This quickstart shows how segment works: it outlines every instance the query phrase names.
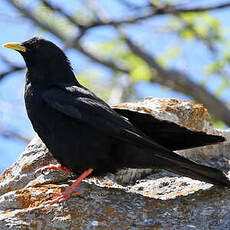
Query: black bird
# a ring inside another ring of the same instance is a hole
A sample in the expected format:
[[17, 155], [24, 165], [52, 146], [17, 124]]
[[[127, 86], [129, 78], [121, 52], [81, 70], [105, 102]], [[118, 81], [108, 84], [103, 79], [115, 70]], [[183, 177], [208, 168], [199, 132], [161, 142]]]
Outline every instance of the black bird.
[[[28, 70], [26, 74], [25, 93], [25, 102], [28, 115], [33, 127], [52, 154], [64, 168], [62, 170], [70, 170], [76, 173], [82, 173], [78, 179], [68, 190], [52, 202], [54, 203], [60, 200], [65, 200], [69, 195], [73, 193], [78, 184], [89, 174], [97, 176], [123, 168], [161, 168], [178, 174], [221, 186], [230, 186], [230, 182], [223, 172], [213, 168], [197, 164], [183, 157], [178, 155], [171, 150], [175, 149], [186, 148], [186, 144], [181, 141], [181, 145], [171, 146], [167, 147], [167, 140], [172, 140], [174, 137], [174, 132], [167, 133], [168, 137], [163, 136], [161, 130], [156, 129], [154, 133], [151, 137], [138, 127], [140, 124], [136, 127], [132, 115], [128, 117], [123, 116], [113, 109], [93, 93], [81, 85], [77, 80], [72, 70], [70, 63], [62, 50], [50, 41], [36, 37], [21, 43], [8, 43], [3, 46], [9, 48], [16, 50], [23, 56]], [[215, 142], [223, 141], [222, 137], [208, 135], [202, 134], [199, 140], [201, 146], [203, 137], [203, 144], [210, 144]], [[161, 144], [156, 142], [164, 139]], [[167, 132], [167, 125], [163, 127]], [[53, 165], [46, 168], [55, 168]], [[157, 137], [159, 132], [162, 137]]]

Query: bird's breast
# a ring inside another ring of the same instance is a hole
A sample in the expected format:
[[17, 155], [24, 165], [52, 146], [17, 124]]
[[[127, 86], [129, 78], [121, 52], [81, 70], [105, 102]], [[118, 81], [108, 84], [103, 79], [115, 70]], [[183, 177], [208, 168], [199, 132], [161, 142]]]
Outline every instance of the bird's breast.
[[112, 138], [104, 134], [90, 126], [82, 122], [72, 118], [52, 108], [43, 101], [40, 91], [31, 87], [27, 87], [25, 91], [25, 103], [29, 119], [30, 119], [34, 129], [56, 159], [62, 164], [75, 172], [79, 170], [81, 171], [90, 168], [99, 168], [103, 165], [109, 165], [110, 159], [111, 146]]

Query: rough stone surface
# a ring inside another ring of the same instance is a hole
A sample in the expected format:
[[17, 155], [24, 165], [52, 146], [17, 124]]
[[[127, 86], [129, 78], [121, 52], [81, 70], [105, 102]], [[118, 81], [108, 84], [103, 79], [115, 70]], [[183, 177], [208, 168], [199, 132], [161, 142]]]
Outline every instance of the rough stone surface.
[[[48, 202], [55, 197], [54, 193], [63, 192], [73, 181], [74, 174], [68, 173], [61, 173], [53, 170], [44, 174], [34, 172], [42, 167], [51, 163], [56, 163], [39, 137], [35, 137], [17, 161], [0, 176], [0, 229], [84, 229], [189, 229], [229, 229], [230, 219], [230, 189], [219, 189], [209, 184], [183, 177], [164, 171], [159, 171], [148, 175], [153, 170], [147, 169], [143, 171], [133, 170], [124, 170], [116, 175], [109, 174], [102, 178], [89, 178], [79, 186], [84, 192], [80, 195], [71, 197], [66, 201], [52, 205]], [[224, 134], [227, 140], [225, 143], [183, 151], [179, 151], [179, 153], [200, 163], [216, 167], [229, 172], [230, 130], [217, 132]], [[135, 185], [122, 185], [116, 182], [126, 176], [126, 182], [129, 181], [129, 177], [137, 179], [143, 177], [143, 173], [148, 176], [144, 179], [131, 181]]]

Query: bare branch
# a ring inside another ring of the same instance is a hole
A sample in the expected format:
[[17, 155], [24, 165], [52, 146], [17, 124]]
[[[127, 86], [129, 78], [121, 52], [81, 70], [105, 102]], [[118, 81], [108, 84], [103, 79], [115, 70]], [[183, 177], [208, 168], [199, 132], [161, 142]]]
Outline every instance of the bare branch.
[[[67, 18], [71, 23], [78, 27], [82, 30], [87, 30], [93, 28], [93, 27], [111, 25], [116, 26], [122, 24], [132, 24], [137, 22], [143, 20], [150, 18], [154, 16], [168, 14], [175, 14], [186, 13], [197, 12], [201, 12], [219, 9], [229, 7], [230, 3], [219, 4], [211, 6], [202, 7], [186, 8], [177, 8], [177, 6], [174, 6], [166, 5], [162, 7], [158, 7], [154, 5], [146, 12], [142, 15], [135, 17], [118, 21], [110, 20], [99, 20], [95, 21], [88, 25], [83, 25], [76, 21], [77, 20], [65, 12], [60, 8], [53, 5], [48, 1], [46, 0], [42, 0], [45, 6], [46, 6], [50, 9], [59, 13], [63, 16]], [[86, 0], [89, 6], [96, 8], [94, 7], [100, 8], [95, 5], [93, 1], [90, 1]], [[97, 16], [101, 17], [101, 14], [97, 13]], [[102, 17], [104, 16], [103, 14]]]
[[84, 50], [83, 46], [78, 43], [73, 43], [71, 47], [76, 49], [87, 56], [88, 57], [92, 60], [112, 69], [112, 70], [121, 72], [127, 74], [129, 74], [129, 70], [123, 67], [119, 66], [113, 62], [112, 61], [108, 61], [100, 58], [91, 53], [85, 49]]
[[114, 21], [113, 20], [101, 21], [95, 22], [90, 25], [86, 26], [89, 28], [90, 28], [98, 26], [112, 25], [115, 26], [122, 24], [132, 24], [137, 22], [143, 20], [150, 18], [154, 16], [161, 15], [172, 14], [189, 13], [202, 12], [220, 9], [230, 7], [230, 3], [221, 3], [223, 4], [219, 4], [211, 6], [205, 6], [190, 8], [176, 8], [176, 6], [172, 6], [166, 5], [163, 7], [153, 9], [155, 8], [153, 8], [144, 14], [140, 16], [139, 15], [135, 17], [127, 19]]
[[65, 18], [69, 20], [69, 22], [70, 22], [81, 29], [84, 25], [80, 24], [74, 17], [66, 13], [62, 8], [55, 6], [48, 1], [46, 0], [41, 0], [44, 5], [52, 11], [57, 12], [61, 15], [65, 17], [67, 17]]
[[65, 37], [57, 30], [49, 25], [45, 22], [40, 20], [28, 9], [27, 9], [21, 4], [17, 1], [13, 0], [6, 0], [9, 2], [21, 13], [28, 19], [30, 19], [33, 23], [42, 28], [48, 31], [60, 39], [64, 41], [65, 39]]

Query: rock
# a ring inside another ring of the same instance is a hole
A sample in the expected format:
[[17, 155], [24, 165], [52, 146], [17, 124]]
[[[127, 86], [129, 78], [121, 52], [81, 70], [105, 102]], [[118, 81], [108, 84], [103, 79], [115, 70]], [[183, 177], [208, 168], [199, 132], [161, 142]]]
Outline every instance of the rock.
[[201, 131], [205, 132], [209, 134], [218, 134], [218, 130], [214, 128], [209, 114], [206, 108], [201, 104], [195, 104], [189, 101], [177, 99], [165, 99], [148, 97], [142, 101], [134, 102], [129, 102], [121, 103], [112, 107], [116, 110], [121, 111], [131, 111], [138, 112], [144, 114], [149, 114], [155, 119], [172, 123], [182, 126], [190, 130], [197, 131]]
[[[0, 182], [0, 223], [1, 229], [99, 229], [228, 229], [230, 222], [230, 189], [219, 189], [209, 184], [163, 171], [159, 171], [149, 175], [152, 170], [148, 169], [142, 171], [130, 170], [119, 172], [118, 177], [126, 177], [127, 183], [132, 177], [133, 186], [116, 183], [116, 175], [109, 174], [102, 178], [89, 178], [80, 185], [80, 189], [84, 191], [81, 195], [71, 197], [66, 201], [52, 205], [48, 202], [55, 197], [54, 193], [63, 192], [72, 182], [74, 176], [70, 173], [63, 173], [55, 171], [51, 171], [45, 174], [35, 173], [35, 171], [51, 163], [57, 163], [39, 137], [35, 137], [17, 161], [1, 175]], [[226, 136], [227, 141], [222, 144], [208, 146], [179, 152], [181, 154], [203, 164], [210, 165], [229, 171], [230, 130], [222, 131], [216, 131], [210, 126], [213, 132], [220, 133]], [[144, 180], [135, 181], [144, 174], [148, 175]], [[208, 122], [202, 122], [207, 126]]]

